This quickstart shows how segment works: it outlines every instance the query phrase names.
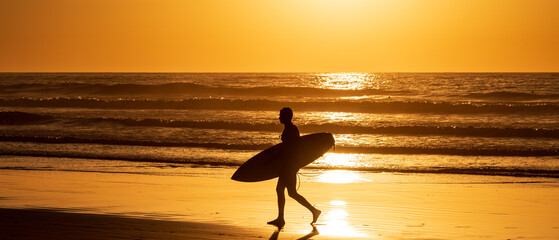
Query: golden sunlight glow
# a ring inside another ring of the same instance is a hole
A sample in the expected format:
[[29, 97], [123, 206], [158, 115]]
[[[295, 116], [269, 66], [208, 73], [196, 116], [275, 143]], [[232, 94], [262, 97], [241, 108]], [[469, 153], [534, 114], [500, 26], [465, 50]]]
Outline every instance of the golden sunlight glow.
[[344, 170], [330, 170], [332, 171], [327, 171], [323, 173], [319, 176], [319, 182], [332, 183], [351, 183], [361, 181], [368, 181], [370, 180], [363, 179], [357, 172]]
[[[23, 1], [0, 1], [0, 28], [3, 36], [0, 40], [0, 71], [26, 71], [195, 72], [329, 72], [345, 71], [366, 72], [482, 71], [559, 71], [555, 55], [559, 50], [557, 25], [559, 1], [553, 0], [527, 1], [523, 0], [461, 1], [423, 0], [293, 0], [271, 1], [254, 0], [234, 1], [206, 0], [202, 1], [186, 0], [152, 1], [122, 0], [117, 1], [103, 0], [60, 1], [27, 0]], [[358, 89], [373, 76], [363, 74], [342, 74], [332, 74], [323, 87], [337, 89]]]

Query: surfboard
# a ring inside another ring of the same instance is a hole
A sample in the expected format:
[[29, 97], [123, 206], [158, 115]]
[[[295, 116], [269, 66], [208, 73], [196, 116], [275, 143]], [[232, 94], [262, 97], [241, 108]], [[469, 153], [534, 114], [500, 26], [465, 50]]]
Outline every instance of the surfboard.
[[301, 137], [295, 153], [290, 153], [291, 157], [288, 159], [283, 159], [277, 156], [285, 156], [280, 153], [284, 144], [282, 143], [275, 145], [259, 153], [245, 162], [245, 163], [238, 168], [231, 178], [234, 180], [244, 182], [255, 182], [267, 180], [279, 177], [280, 169], [287, 164], [291, 167], [299, 169], [309, 164], [317, 159], [330, 149], [334, 145], [335, 141], [331, 133], [316, 133], [307, 135]]

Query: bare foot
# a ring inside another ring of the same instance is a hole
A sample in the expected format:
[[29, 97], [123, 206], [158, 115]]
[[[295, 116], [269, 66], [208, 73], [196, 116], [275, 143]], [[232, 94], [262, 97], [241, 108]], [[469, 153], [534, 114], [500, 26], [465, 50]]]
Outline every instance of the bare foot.
[[285, 221], [282, 219], [276, 219], [272, 221], [269, 221], [267, 224], [273, 225], [279, 228], [281, 228], [285, 225]]
[[315, 223], [316, 223], [317, 220], [321, 213], [321, 211], [315, 208], [315, 209], [316, 210], [312, 211], [313, 217], [313, 222], [312, 220], [311, 225]]

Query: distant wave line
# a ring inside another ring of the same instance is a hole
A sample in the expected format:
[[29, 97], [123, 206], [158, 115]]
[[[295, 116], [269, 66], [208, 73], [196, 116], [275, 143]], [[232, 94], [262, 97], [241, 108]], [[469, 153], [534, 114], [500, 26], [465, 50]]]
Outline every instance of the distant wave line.
[[559, 112], [559, 104], [547, 103], [521, 104], [500, 104], [478, 103], [459, 103], [424, 101], [365, 101], [361, 102], [345, 101], [286, 102], [257, 99], [259, 100], [225, 99], [203, 98], [195, 98], [182, 100], [114, 99], [113, 100], [92, 98], [44, 98], [40, 99], [34, 98], [0, 98], [0, 106], [23, 107], [77, 108], [124, 109], [196, 109], [201, 110], [205, 109], [218, 110], [268, 110], [273, 111], [288, 106], [298, 111], [321, 111], [375, 113], [425, 113], [448, 114], [484, 114], [488, 113], [507, 114], [547, 114]]
[[154, 94], [158, 95], [179, 94], [200, 94], [223, 95], [262, 96], [267, 96], [271, 95], [278, 96], [343, 96], [378, 95], [401, 95], [409, 92], [405, 91], [393, 91], [377, 89], [334, 89], [307, 87], [223, 87], [209, 86], [192, 83], [175, 83], [153, 84], [97, 84], [75, 83], [64, 83], [62, 84], [24, 84], [4, 85], [0, 93], [14, 93], [29, 92], [73, 94], [79, 94], [106, 95], [123, 95]]

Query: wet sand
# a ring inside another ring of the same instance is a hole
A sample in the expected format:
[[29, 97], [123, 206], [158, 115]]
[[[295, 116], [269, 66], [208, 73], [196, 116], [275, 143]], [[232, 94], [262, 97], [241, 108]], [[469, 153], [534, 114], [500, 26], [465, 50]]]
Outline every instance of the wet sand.
[[27, 209], [23, 210], [17, 209], [0, 209], [0, 239], [174, 239], [258, 239], [258, 234], [238, 227], [221, 225], [187, 222], [153, 220], [130, 218], [114, 215], [71, 213], [48, 210]]
[[366, 173], [364, 172], [303, 170], [299, 192], [323, 212], [314, 231], [310, 225], [311, 215], [293, 200], [288, 198], [286, 208], [286, 227], [278, 234], [275, 228], [265, 224], [276, 217], [275, 181], [252, 183], [235, 182], [229, 179], [235, 169], [227, 168], [186, 167], [179, 169], [185, 175], [175, 176], [117, 173], [24, 170], [0, 170], [0, 201], [3, 239], [36, 239], [251, 239], [304, 239], [310, 237], [314, 239], [497, 239], [556, 239], [559, 234], [559, 179], [428, 174]]

